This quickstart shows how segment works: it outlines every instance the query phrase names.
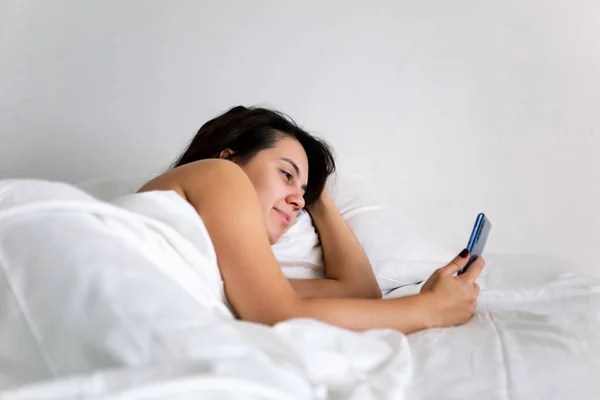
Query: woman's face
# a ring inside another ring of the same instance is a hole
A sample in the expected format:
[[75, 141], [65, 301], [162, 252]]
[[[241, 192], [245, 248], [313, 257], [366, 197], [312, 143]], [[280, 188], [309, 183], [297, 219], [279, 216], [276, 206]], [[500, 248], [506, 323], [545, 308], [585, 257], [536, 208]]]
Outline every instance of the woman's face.
[[249, 161], [241, 165], [253, 184], [258, 195], [262, 207], [271, 244], [276, 243], [279, 239], [295, 221], [298, 213], [305, 205], [303, 197], [308, 178], [308, 161], [306, 153], [300, 143], [296, 140], [283, 135], [277, 142], [275, 147], [261, 151]]

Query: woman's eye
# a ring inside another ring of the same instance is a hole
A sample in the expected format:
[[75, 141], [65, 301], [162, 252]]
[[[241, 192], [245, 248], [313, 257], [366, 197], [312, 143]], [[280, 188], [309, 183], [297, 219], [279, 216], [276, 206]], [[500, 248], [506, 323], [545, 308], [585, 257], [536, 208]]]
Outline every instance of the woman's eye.
[[282, 174], [285, 176], [288, 181], [291, 181], [292, 179], [292, 175], [286, 171], [285, 170], [281, 170]]

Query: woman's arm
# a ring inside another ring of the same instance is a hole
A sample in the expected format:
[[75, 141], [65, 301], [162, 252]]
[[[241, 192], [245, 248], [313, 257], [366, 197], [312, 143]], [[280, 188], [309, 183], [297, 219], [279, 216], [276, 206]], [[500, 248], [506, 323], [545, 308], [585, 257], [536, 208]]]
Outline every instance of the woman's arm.
[[369, 261], [361, 245], [328, 194], [324, 191], [319, 201], [308, 210], [318, 231], [323, 253], [326, 279], [312, 279], [290, 280], [291, 285], [302, 298], [327, 298], [336, 297], [381, 299], [382, 295]]
[[426, 293], [393, 300], [341, 299], [301, 299], [294, 291], [282, 272], [272, 252], [258, 198], [252, 185], [243, 171], [232, 162], [221, 160], [205, 160], [174, 169], [148, 183], [140, 190], [175, 190], [195, 207], [203, 221], [213, 242], [228, 301], [241, 319], [270, 325], [298, 317], [313, 318], [342, 327], [359, 331], [376, 328], [389, 328], [408, 333], [429, 327], [455, 325], [466, 321], [474, 308], [474, 278], [481, 271], [482, 263], [474, 263], [467, 272], [459, 277], [450, 277], [450, 273], [466, 263], [458, 259], [439, 271], [437, 280]]

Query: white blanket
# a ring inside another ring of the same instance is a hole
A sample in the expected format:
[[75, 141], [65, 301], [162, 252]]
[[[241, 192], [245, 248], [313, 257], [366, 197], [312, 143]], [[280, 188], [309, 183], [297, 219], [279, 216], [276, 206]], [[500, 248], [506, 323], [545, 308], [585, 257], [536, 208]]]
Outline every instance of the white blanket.
[[4, 399], [135, 398], [189, 398], [218, 399], [401, 398], [410, 377], [411, 359], [405, 336], [389, 330], [354, 333], [310, 320], [295, 320], [279, 324], [273, 328], [235, 320], [227, 306], [213, 248], [202, 221], [190, 205], [173, 192], [155, 192], [125, 196], [111, 204], [100, 202], [69, 185], [33, 180], [0, 181], [0, 396]]
[[[360, 335], [310, 320], [292, 320], [271, 328], [235, 320], [227, 307], [212, 245], [200, 218], [188, 204], [171, 191], [125, 196], [107, 205], [70, 186], [41, 181], [0, 181], [0, 399], [142, 398], [265, 399], [353, 398], [358, 399], [600, 399], [600, 280], [564, 261], [538, 257], [488, 258], [479, 305], [472, 320], [461, 327], [425, 330], [407, 337], [395, 332], [377, 329]], [[386, 295], [391, 298], [418, 291], [418, 286], [406, 287]]]
[[[520, 256], [492, 256], [487, 266], [476, 313], [470, 323], [451, 329], [432, 329], [408, 336], [413, 362], [413, 377], [405, 394], [408, 399], [490, 399], [509, 400], [550, 399], [600, 399], [600, 281], [597, 270], [581, 268], [567, 261], [551, 257], [522, 255]], [[385, 297], [392, 298], [416, 292], [420, 289], [416, 286], [399, 288]]]

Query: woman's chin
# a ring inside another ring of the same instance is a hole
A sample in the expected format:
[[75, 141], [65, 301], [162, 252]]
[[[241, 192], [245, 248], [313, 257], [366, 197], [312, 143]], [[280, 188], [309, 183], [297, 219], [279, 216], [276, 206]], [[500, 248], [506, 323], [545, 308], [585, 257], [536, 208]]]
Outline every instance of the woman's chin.
[[276, 244], [283, 235], [284, 233], [284, 231], [278, 230], [273, 229], [268, 231], [268, 237], [271, 245], [272, 245]]
[[272, 246], [285, 234], [289, 227], [282, 223], [279, 216], [277, 218], [272, 220], [267, 223], [267, 227], [269, 240]]
[[272, 246], [276, 244], [280, 237], [276, 237], [274, 238], [270, 236], [269, 237], [270, 245]]

